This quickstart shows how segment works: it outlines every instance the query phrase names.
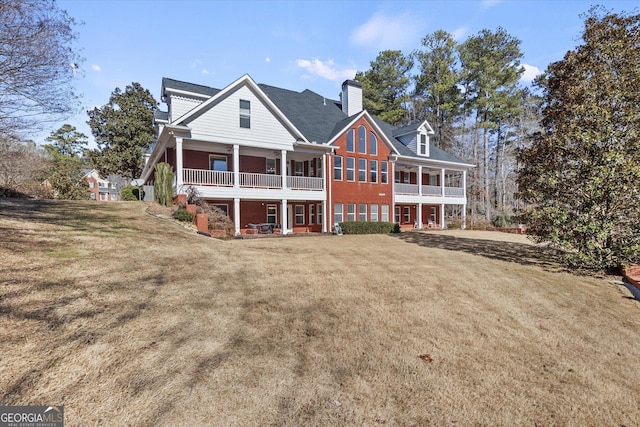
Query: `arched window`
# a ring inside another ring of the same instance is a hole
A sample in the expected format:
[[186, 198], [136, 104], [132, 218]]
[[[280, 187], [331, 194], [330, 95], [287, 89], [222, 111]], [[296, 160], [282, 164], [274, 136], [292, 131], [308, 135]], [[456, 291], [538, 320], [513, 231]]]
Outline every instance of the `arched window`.
[[354, 129], [350, 129], [347, 134], [347, 142], [346, 151], [349, 152], [353, 152], [355, 151], [354, 146], [354, 136], [355, 132]]
[[366, 130], [364, 126], [360, 125], [358, 128], [358, 153], [365, 154], [366, 154]]
[[374, 133], [370, 131], [369, 138], [369, 154], [372, 155], [377, 155], [377, 139]]

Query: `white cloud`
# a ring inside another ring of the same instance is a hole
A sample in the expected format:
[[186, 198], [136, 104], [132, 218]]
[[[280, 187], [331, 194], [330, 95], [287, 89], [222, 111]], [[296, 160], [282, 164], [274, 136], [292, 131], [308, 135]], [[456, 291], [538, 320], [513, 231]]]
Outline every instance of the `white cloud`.
[[482, 3], [482, 8], [484, 9], [488, 9], [497, 5], [503, 2], [503, 0], [483, 0]]
[[297, 66], [306, 70], [309, 74], [340, 83], [346, 79], [353, 79], [357, 70], [348, 68], [340, 69], [333, 60], [329, 59], [328, 61], [324, 62], [318, 59], [309, 60], [303, 59], [298, 59], [296, 62]]
[[265, 62], [269, 63], [270, 61], [271, 63], [271, 59], [268, 57], [266, 57], [265, 60]]
[[102, 71], [101, 70], [101, 67], [99, 65], [93, 64], [91, 67], [93, 71], [98, 72]]
[[466, 27], [460, 27], [456, 29], [451, 33], [454, 39], [455, 40], [459, 42], [463, 40], [461, 39], [468, 34], [468, 28]]
[[542, 71], [538, 68], [532, 65], [526, 64], [522, 64], [525, 70], [524, 71], [520, 78], [523, 82], [529, 83], [533, 81], [538, 75], [542, 74]]
[[376, 12], [367, 22], [354, 29], [349, 39], [351, 43], [357, 46], [369, 46], [374, 47], [379, 50], [392, 49], [398, 50], [420, 39], [420, 29], [416, 22], [416, 18], [407, 12], [393, 16], [380, 12]]
[[206, 74], [204, 75], [210, 74], [208, 70], [206, 69], [202, 69], [201, 72], [201, 74]]

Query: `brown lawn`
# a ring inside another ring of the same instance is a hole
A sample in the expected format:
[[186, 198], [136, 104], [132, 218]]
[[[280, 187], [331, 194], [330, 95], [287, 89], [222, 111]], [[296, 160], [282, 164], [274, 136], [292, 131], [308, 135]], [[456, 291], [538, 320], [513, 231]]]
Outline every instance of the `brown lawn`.
[[442, 425], [539, 426], [635, 425], [640, 418], [640, 371], [635, 367], [640, 357], [640, 305], [624, 287], [596, 278], [573, 275], [557, 267], [551, 254], [520, 236], [486, 232], [411, 232], [393, 236], [319, 236], [222, 241], [200, 236], [176, 224], [145, 214], [145, 205], [133, 203], [65, 202], [0, 199], [0, 405], [64, 404], [67, 426], [108, 425], [152, 426], [209, 425]]

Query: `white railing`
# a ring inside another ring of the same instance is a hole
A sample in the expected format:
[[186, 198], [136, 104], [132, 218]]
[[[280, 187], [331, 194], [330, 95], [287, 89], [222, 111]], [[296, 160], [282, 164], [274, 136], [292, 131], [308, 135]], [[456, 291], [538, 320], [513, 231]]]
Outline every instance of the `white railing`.
[[238, 175], [240, 175], [240, 187], [260, 188], [277, 189], [282, 188], [282, 180], [280, 175], [268, 174], [248, 173], [242, 172]]
[[464, 188], [452, 187], [445, 187], [445, 196], [450, 197], [464, 197]]
[[229, 187], [233, 186], [233, 172], [196, 169], [183, 169], [183, 178], [184, 184], [197, 185], [229, 186]]
[[395, 184], [394, 185], [395, 193], [398, 194], [413, 195], [417, 195], [419, 194], [419, 190], [418, 185], [414, 184], [403, 184], [397, 183]]
[[442, 196], [442, 189], [440, 186], [424, 185], [422, 187], [422, 194], [426, 196]]
[[288, 188], [292, 189], [301, 190], [323, 190], [323, 178], [310, 177], [296, 176], [287, 176], [287, 184]]

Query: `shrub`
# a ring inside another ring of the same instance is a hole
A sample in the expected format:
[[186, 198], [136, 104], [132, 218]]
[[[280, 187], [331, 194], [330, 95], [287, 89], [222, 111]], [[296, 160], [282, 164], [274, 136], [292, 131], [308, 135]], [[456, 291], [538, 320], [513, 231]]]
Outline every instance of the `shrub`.
[[502, 214], [497, 214], [493, 217], [491, 222], [494, 227], [502, 228], [506, 228], [515, 227], [516, 224], [513, 217], [511, 215], [504, 213], [500, 213]]
[[173, 212], [172, 217], [177, 220], [179, 221], [188, 222], [193, 222], [194, 217], [193, 216], [190, 212], [186, 211], [182, 206], [179, 206], [177, 210]]
[[139, 189], [128, 184], [128, 186], [123, 187], [121, 191], [121, 196], [120, 196], [122, 201], [137, 201], [138, 199], [137, 195], [133, 191]]
[[339, 224], [344, 234], [377, 234], [398, 233], [400, 229], [399, 225], [388, 222], [372, 222], [359, 221], [355, 222], [343, 222]]
[[171, 206], [173, 199], [173, 184], [174, 176], [171, 165], [161, 162], [156, 165], [154, 180], [154, 196], [161, 205], [167, 206]]

